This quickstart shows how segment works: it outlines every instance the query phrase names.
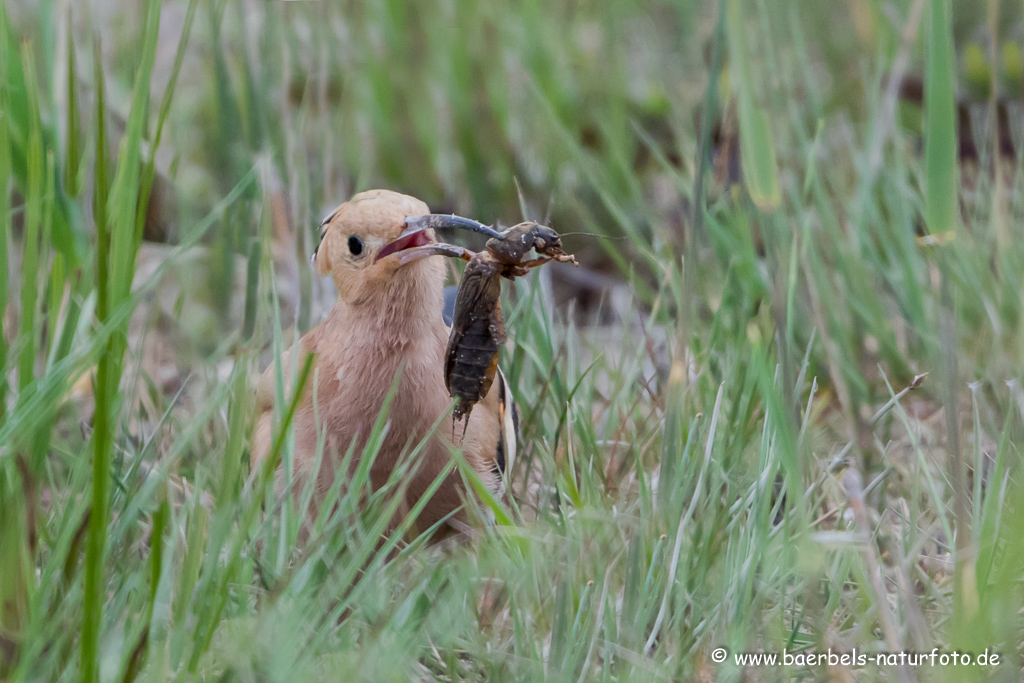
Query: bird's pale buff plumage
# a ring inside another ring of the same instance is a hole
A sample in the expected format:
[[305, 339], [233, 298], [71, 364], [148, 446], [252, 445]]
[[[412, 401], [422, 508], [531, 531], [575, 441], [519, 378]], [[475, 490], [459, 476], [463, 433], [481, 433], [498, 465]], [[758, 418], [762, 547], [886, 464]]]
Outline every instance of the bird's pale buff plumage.
[[[305, 390], [294, 420], [297, 485], [308, 475], [316, 454], [318, 426], [325, 438], [324, 462], [318, 478], [317, 491], [326, 491], [336, 476], [348, 476], [338, 470], [342, 458], [353, 443], [358, 456], [397, 375], [399, 384], [388, 414], [389, 428], [370, 474], [374, 487], [384, 484], [402, 455], [421, 442], [451, 405], [442, 376], [449, 331], [442, 319], [444, 261], [435, 255], [403, 265], [393, 257], [374, 259], [383, 246], [399, 238], [407, 217], [430, 213], [424, 202], [395, 192], [380, 190], [360, 193], [339, 207], [323, 224], [322, 240], [313, 260], [318, 273], [333, 277], [338, 291], [336, 305], [323, 322], [300, 338], [298, 354], [294, 348], [283, 354], [285, 377], [307, 350], [315, 354], [314, 376], [319, 426], [314, 415], [313, 386]], [[493, 492], [504, 491], [498, 461], [498, 443], [506, 450], [509, 436], [502, 424], [509, 421], [499, 402], [502, 383], [497, 381], [485, 400], [472, 412], [465, 434], [455, 433], [466, 459]], [[451, 459], [452, 429], [444, 421], [417, 456], [415, 474], [407, 489], [405, 510], [411, 508]], [[252, 465], [260, 463], [268, 454], [272, 437], [274, 364], [262, 375], [257, 392], [258, 419], [252, 450]], [[458, 508], [465, 490], [457, 470], [448, 476], [415, 523], [423, 530]], [[352, 236], [363, 246], [359, 254], [352, 254]], [[465, 519], [460, 511], [454, 519]]]

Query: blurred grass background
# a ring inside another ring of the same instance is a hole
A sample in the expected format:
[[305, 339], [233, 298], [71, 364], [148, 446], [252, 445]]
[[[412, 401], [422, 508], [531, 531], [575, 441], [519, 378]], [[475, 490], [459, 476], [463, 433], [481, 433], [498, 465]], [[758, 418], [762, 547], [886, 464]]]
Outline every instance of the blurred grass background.
[[[1024, 507], [1019, 477], [1024, 428], [1021, 227], [1024, 216], [1024, 5], [1006, 0], [744, 0], [652, 2], [294, 2], [234, 0], [80, 2], [7, 0], [0, 16], [0, 302], [0, 678], [13, 681], [569, 680], [1018, 680], [1021, 668]], [[334, 294], [307, 266], [322, 215], [356, 191], [391, 187], [484, 222], [549, 219], [582, 263], [581, 270], [549, 267], [511, 288], [505, 320], [513, 341], [502, 359], [522, 407], [523, 433], [507, 519], [465, 547], [433, 548], [395, 536], [377, 552], [390, 491], [339, 490], [337, 511], [298, 546], [298, 514], [267, 495], [266, 473], [247, 473], [251, 375], [320, 318]], [[716, 645], [734, 651], [999, 651], [1000, 668], [743, 667], [709, 660]]]

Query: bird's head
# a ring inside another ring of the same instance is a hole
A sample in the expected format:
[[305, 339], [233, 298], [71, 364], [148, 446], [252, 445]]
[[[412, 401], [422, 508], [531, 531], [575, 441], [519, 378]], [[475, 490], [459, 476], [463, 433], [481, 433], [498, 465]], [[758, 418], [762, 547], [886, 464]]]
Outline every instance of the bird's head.
[[497, 232], [468, 219], [430, 214], [427, 205], [418, 199], [388, 190], [372, 190], [359, 193], [341, 205], [322, 222], [321, 229], [321, 242], [311, 257], [317, 272], [322, 275], [331, 275], [337, 287], [339, 297], [351, 305], [367, 301], [376, 293], [392, 292], [396, 283], [419, 285], [425, 280], [440, 290], [444, 277], [444, 262], [425, 258], [439, 253], [434, 236], [434, 227], [458, 227], [496, 236]]
[[[387, 291], [399, 272], [420, 259], [412, 259], [404, 263], [397, 259], [377, 258], [383, 250], [401, 239], [407, 217], [426, 214], [429, 210], [425, 203], [412, 197], [388, 190], [372, 190], [357, 194], [341, 205], [324, 220], [321, 226], [321, 241], [311, 259], [319, 275], [330, 275], [335, 282], [340, 298], [352, 304], [367, 300], [373, 293]], [[405, 276], [434, 277], [440, 286], [444, 276], [443, 263], [423, 263], [413, 270], [406, 270]], [[422, 231], [410, 239], [407, 248], [434, 242], [433, 231]]]

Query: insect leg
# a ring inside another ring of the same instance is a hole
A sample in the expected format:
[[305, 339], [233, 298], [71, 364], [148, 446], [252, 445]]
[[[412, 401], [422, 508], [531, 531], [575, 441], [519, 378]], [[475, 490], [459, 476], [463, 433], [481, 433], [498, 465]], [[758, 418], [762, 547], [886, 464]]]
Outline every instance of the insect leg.
[[533, 259], [517, 264], [519, 268], [528, 269], [537, 267], [555, 259], [550, 256], [542, 256], [538, 258]]

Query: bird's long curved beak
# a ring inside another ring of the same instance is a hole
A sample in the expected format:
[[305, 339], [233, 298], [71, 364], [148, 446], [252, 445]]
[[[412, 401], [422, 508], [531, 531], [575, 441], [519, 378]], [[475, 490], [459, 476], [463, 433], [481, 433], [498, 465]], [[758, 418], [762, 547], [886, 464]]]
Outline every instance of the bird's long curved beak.
[[406, 233], [412, 230], [455, 228], [477, 232], [492, 238], [504, 239], [503, 235], [489, 226], [470, 219], [451, 214], [428, 214], [424, 215], [406, 218], [405, 223], [407, 227]]
[[391, 256], [396, 257], [402, 266], [419, 259], [434, 255], [457, 256], [452, 250], [459, 249], [446, 244], [434, 242], [428, 235], [427, 230], [443, 228], [457, 228], [480, 233], [492, 238], [504, 239], [503, 235], [492, 228], [473, 220], [454, 215], [440, 214], [426, 214], [405, 219], [406, 228], [397, 239], [385, 245], [376, 256], [376, 261]]

